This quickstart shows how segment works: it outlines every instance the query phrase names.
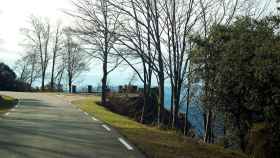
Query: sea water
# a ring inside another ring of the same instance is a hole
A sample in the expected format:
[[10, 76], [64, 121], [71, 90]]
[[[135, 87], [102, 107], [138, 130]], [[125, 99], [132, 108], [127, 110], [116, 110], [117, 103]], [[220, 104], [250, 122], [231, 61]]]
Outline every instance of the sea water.
[[[192, 128], [194, 128], [197, 135], [198, 136], [200, 137], [203, 136], [204, 131], [203, 124], [203, 112], [201, 108], [198, 104], [197, 101], [193, 103], [190, 103], [188, 117], [188, 119], [191, 124]], [[171, 88], [167, 87], [165, 89], [165, 108], [169, 110], [170, 110], [171, 104]], [[186, 112], [187, 104], [186, 102], [183, 102], [183, 105], [181, 105], [180, 110], [180, 112], [184, 113]]]

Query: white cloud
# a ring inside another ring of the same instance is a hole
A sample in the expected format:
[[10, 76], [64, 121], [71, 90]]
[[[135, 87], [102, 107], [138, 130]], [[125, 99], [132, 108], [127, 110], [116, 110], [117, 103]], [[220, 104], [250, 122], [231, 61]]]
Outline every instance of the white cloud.
[[[44, 17], [49, 17], [52, 21], [56, 21], [59, 19], [63, 19], [67, 24], [67, 16], [62, 12], [62, 8], [67, 8], [65, 9], [71, 8], [71, 1], [67, 0], [10, 0], [6, 1], [2, 0], [0, 2], [0, 48], [2, 49], [0, 53], [0, 59], [5, 61], [5, 56], [11, 56], [11, 51], [13, 56], [19, 56], [19, 52], [22, 52], [22, 47], [18, 46], [21, 41], [22, 37], [19, 30], [23, 27], [26, 27], [28, 23], [28, 17], [32, 14]], [[6, 62], [12, 62], [10, 60]]]
[[[71, 23], [71, 19], [69, 16], [62, 12], [62, 10], [73, 10], [71, 0], [0, 0], [0, 58], [0, 62], [4, 62], [10, 66], [13, 67], [16, 60], [24, 53], [23, 48], [19, 45], [21, 42], [23, 37], [20, 33], [20, 28], [27, 27], [28, 25], [28, 17], [32, 14], [37, 16], [48, 17], [52, 22], [56, 22], [58, 20], [62, 20], [63, 23], [67, 25], [67, 24]], [[95, 63], [91, 65], [91, 71], [82, 74], [77, 81], [83, 82], [80, 84], [90, 84], [97, 85], [100, 83], [102, 75], [100, 64]], [[129, 70], [123, 71], [123, 68], [112, 73], [109, 77], [111, 83], [118, 84], [122, 84], [126, 83], [128, 78], [125, 74], [131, 74]], [[124, 74], [123, 75], [122, 74], [120, 78], [120, 73]]]

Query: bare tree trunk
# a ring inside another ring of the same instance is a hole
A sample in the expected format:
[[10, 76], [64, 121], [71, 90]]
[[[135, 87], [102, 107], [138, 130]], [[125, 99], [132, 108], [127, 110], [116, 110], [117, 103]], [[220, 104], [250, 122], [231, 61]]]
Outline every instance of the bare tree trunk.
[[29, 85], [30, 89], [31, 89], [33, 82], [35, 67], [35, 61], [36, 63], [35, 59], [35, 55], [32, 55], [31, 59], [32, 57], [31, 61], [32, 59], [31, 63], [32, 62], [31, 66], [32, 64], [31, 69], [31, 73]]
[[192, 77], [191, 79], [192, 75], [191, 62], [189, 62], [188, 75], [187, 83], [188, 81], [187, 88], [188, 88], [187, 91], [187, 105], [185, 115], [185, 124], [184, 131], [184, 135], [187, 135], [189, 131], [189, 122], [188, 117], [189, 111], [189, 107], [191, 103], [191, 95], [192, 81]]
[[170, 110], [169, 125], [171, 125], [172, 128], [172, 126], [174, 109], [173, 95], [174, 93], [173, 94], [174, 85], [172, 81], [171, 82], [171, 102], [170, 100], [171, 105]]
[[[164, 111], [164, 74], [163, 74], [164, 72], [160, 73], [159, 74], [159, 94], [158, 98], [159, 96], [158, 101], [159, 106], [158, 113], [158, 126], [160, 126], [164, 121], [164, 116], [165, 118]], [[163, 66], [161, 63], [162, 66], [159, 67], [162, 67], [162, 71], [164, 71], [163, 68]]]
[[24, 65], [20, 76], [20, 80], [24, 79], [23, 78], [24, 73], [25, 75], [26, 67], [27, 67], [25, 63]]
[[205, 129], [204, 142], [209, 143], [211, 142], [211, 138], [212, 124], [212, 110], [208, 110], [207, 114], [205, 127], [206, 127]]
[[[41, 80], [42, 78], [41, 88], [43, 92], [45, 89], [45, 81], [46, 71], [48, 64], [49, 61], [48, 56], [48, 50], [50, 34], [50, 23], [48, 22], [43, 30], [39, 30], [39, 31], [43, 31], [42, 35], [40, 34], [39, 33], [38, 37], [40, 44], [40, 52], [41, 64], [40, 62], [41, 66], [42, 70], [41, 69], [42, 73], [42, 77]], [[43, 42], [41, 38], [41, 37], [43, 37]]]
[[42, 91], [46, 90], [45, 89], [45, 70], [42, 74], [41, 88]]
[[68, 80], [68, 85], [69, 93], [72, 93], [72, 80], [70, 76]]
[[173, 128], [177, 128], [178, 120], [179, 103], [178, 95], [179, 97], [179, 95], [177, 91], [178, 90], [176, 86], [175, 86], [173, 90], [173, 100], [174, 104], [172, 105], [174, 105], [173, 110], [173, 115], [172, 126]]
[[188, 88], [187, 92], [188, 90], [187, 95], [187, 106], [185, 114], [185, 124], [184, 131], [184, 135], [187, 135], [189, 131], [189, 122], [188, 117], [190, 102], [190, 86], [188, 86]]
[[107, 71], [108, 64], [109, 46], [109, 37], [108, 37], [110, 34], [109, 30], [108, 17], [108, 2], [107, 0], [103, 0], [105, 1], [101, 2], [102, 10], [102, 14], [104, 22], [104, 44], [103, 61], [103, 70], [102, 87], [102, 93], [101, 104], [104, 106], [106, 106], [106, 102], [107, 100], [106, 96], [107, 90], [107, 81], [108, 69]]
[[[104, 107], [106, 104], [106, 100], [107, 84], [107, 57], [104, 58], [103, 67], [103, 71], [102, 86], [102, 94], [101, 103]], [[105, 53], [104, 55], [106, 56]]]
[[144, 93], [143, 100], [143, 105], [142, 109], [140, 122], [143, 123], [144, 123], [145, 109], [145, 108], [147, 105], [147, 103], [149, 95], [147, 92], [147, 90], [148, 86], [147, 88], [146, 77], [144, 80], [144, 91], [143, 89]]
[[165, 80], [164, 69], [164, 65], [163, 56], [161, 48], [161, 42], [159, 26], [159, 11], [156, 0], [153, 0], [154, 6], [154, 22], [155, 32], [156, 44], [156, 48], [158, 55], [158, 68], [159, 66], [158, 75], [159, 82], [158, 84], [159, 88], [158, 97], [158, 105], [159, 103], [158, 110], [158, 126], [160, 126], [164, 121], [164, 96], [164, 86]]
[[58, 73], [56, 78], [58, 78], [57, 81], [58, 86], [61, 86], [61, 83], [63, 76], [65, 68], [65, 67], [64, 63], [63, 66], [59, 73]]
[[54, 73], [55, 69], [56, 57], [55, 58], [56, 54], [55, 52], [53, 55], [52, 69], [51, 72], [51, 80], [50, 87], [51, 85], [51, 90], [54, 90]]
[[57, 55], [59, 47], [59, 42], [60, 38], [59, 40], [61, 33], [60, 28], [60, 24], [58, 24], [56, 28], [55, 38], [53, 52], [52, 68], [51, 73], [51, 80], [50, 87], [51, 85], [51, 90], [54, 90], [54, 79], [55, 81], [54, 76], [55, 68]]
[[172, 0], [171, 5], [172, 5], [171, 9], [172, 11], [170, 19], [171, 17], [170, 25], [171, 23], [171, 36], [173, 56], [173, 65], [174, 69], [173, 73], [174, 85], [173, 85], [174, 87], [172, 93], [173, 93], [172, 97], [173, 95], [173, 114], [172, 127], [175, 128], [177, 127], [178, 116], [179, 102], [180, 97], [179, 99], [178, 97], [179, 93], [178, 88], [178, 75], [177, 68], [179, 65], [179, 61], [177, 61], [178, 58], [176, 53], [179, 48], [177, 47], [176, 36], [176, 25], [177, 27], [176, 20], [176, 4], [175, 0]]
[[42, 64], [44, 65], [43, 67], [42, 82], [42, 89], [44, 92], [45, 88], [45, 80], [46, 72], [49, 60], [48, 59], [48, 50], [50, 35], [50, 25], [48, 22], [48, 25], [46, 29], [47, 29], [45, 33], [45, 40], [46, 38], [44, 45], [45, 49], [44, 50], [44, 57], [43, 61], [44, 60]]

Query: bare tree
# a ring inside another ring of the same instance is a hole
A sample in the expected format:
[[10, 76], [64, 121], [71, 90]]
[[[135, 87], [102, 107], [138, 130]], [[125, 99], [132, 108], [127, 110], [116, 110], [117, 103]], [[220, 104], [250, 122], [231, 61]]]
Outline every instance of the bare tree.
[[[125, 57], [132, 57], [124, 60], [136, 71], [136, 66], [132, 62], [131, 58], [144, 62], [143, 67], [144, 76], [146, 76], [145, 71], [148, 77], [153, 71], [158, 80], [159, 94], [159, 105], [158, 120], [160, 125], [164, 118], [164, 88], [165, 72], [166, 72], [171, 81], [172, 95], [173, 118], [173, 127], [177, 124], [182, 85], [188, 73], [190, 47], [189, 44], [189, 36], [194, 26], [200, 17], [200, 13], [195, 6], [199, 5], [193, 0], [181, 0], [177, 1], [171, 0], [161, 0], [157, 1], [149, 0], [144, 1], [142, 0], [123, 0], [120, 6], [116, 1], [111, 1], [111, 4], [119, 11], [128, 18], [128, 23], [123, 24], [124, 29], [121, 40], [125, 40], [121, 42], [121, 43], [131, 50]], [[145, 83], [145, 77], [141, 77], [142, 74], [138, 73], [140, 79]]]
[[[75, 33], [85, 42], [88, 47], [87, 52], [94, 58], [101, 60], [102, 64], [103, 75], [102, 80], [102, 96], [101, 101], [102, 105], [106, 104], [107, 79], [110, 72], [112, 72], [121, 62], [116, 58], [115, 60], [111, 61], [110, 59], [113, 49], [112, 49], [118, 37], [116, 33], [119, 27], [118, 21], [119, 15], [112, 12], [112, 7], [109, 5], [108, 0], [77, 0], [73, 3], [78, 11], [70, 13], [66, 13], [72, 16], [78, 20], [78, 26], [72, 30]], [[109, 65], [113, 61], [112, 69], [108, 69]]]
[[[66, 68], [66, 63], [63, 61], [61, 61], [59, 65], [57, 67], [57, 71], [55, 76], [55, 80], [58, 87], [57, 88], [58, 90], [62, 90], [63, 86], [62, 88], [62, 81]], [[65, 58], [64, 55], [65, 54], [62, 54], [62, 58], [61, 59], [63, 60]]]
[[171, 109], [173, 118], [172, 119], [172, 127], [178, 127], [178, 118], [180, 102], [182, 94], [181, 93], [184, 82], [188, 74], [188, 67], [190, 66], [189, 61], [190, 57], [191, 49], [189, 38], [190, 37], [195, 25], [200, 17], [200, 13], [196, 10], [195, 6], [198, 4], [193, 0], [165, 0], [164, 4], [164, 19], [166, 19], [166, 26], [164, 29], [166, 36], [163, 40], [165, 43], [165, 48], [167, 48], [168, 52], [166, 59], [166, 65], [167, 73], [171, 81], [172, 97]]
[[[87, 63], [85, 54], [79, 44], [73, 40], [70, 33], [66, 32], [65, 35], [65, 40], [64, 44], [65, 52], [63, 56], [64, 59], [63, 60], [65, 63], [65, 68], [66, 68], [68, 84], [69, 92], [70, 94], [72, 91], [72, 84], [75, 78], [79, 76], [83, 71], [87, 70]], [[64, 67], [60, 70], [63, 72], [59, 72], [58, 75], [63, 75]]]
[[[143, 104], [140, 121], [144, 123], [145, 109], [151, 102], [151, 84], [153, 72], [154, 63], [155, 59], [155, 50], [151, 43], [151, 38], [150, 31], [151, 27], [150, 16], [150, 12], [147, 5], [143, 8], [144, 12], [141, 13], [146, 17], [142, 20], [147, 23], [147, 28], [140, 24], [140, 19], [138, 10], [141, 6], [135, 1], [128, 2], [126, 7], [131, 9], [131, 14], [134, 16], [122, 16], [122, 20], [120, 23], [121, 29], [118, 33], [120, 37], [117, 42], [117, 48], [114, 48], [119, 56], [133, 69], [135, 73], [138, 77], [143, 83]], [[116, 8], [116, 12], [123, 11], [118, 8], [122, 6], [117, 6], [113, 4]]]
[[27, 66], [28, 68], [28, 63], [26, 62], [26, 58], [28, 57], [24, 56], [22, 58], [17, 60], [16, 63], [15, 70], [17, 73], [19, 77], [18, 79], [23, 82], [27, 83], [29, 78], [29, 74], [28, 70]]
[[[164, 21], [161, 17], [161, 15], [163, 8], [162, 4], [162, 0], [159, 1], [155, 0], [124, 0], [120, 1], [110, 1], [110, 4], [116, 8], [122, 15], [128, 17], [134, 21], [134, 25], [135, 30], [133, 34], [134, 40], [136, 43], [132, 45], [138, 49], [135, 51], [141, 54], [140, 57], [148, 53], [142, 53], [144, 49], [147, 52], [153, 54], [150, 52], [154, 51], [154, 57], [152, 58], [148, 57], [144, 59], [146, 63], [151, 65], [146, 68], [148, 69], [151, 67], [154, 73], [157, 78], [158, 84], [158, 115], [157, 117], [158, 125], [161, 125], [164, 121], [164, 85], [165, 81], [164, 64], [164, 54], [162, 50], [162, 38], [161, 40], [164, 25]], [[146, 72], [149, 74], [151, 69]], [[146, 42], [142, 42], [144, 38]], [[131, 38], [129, 42], [132, 42]], [[130, 25], [128, 22], [128, 26]], [[145, 45], [145, 47], [141, 47]]]
[[51, 28], [50, 23], [48, 19], [44, 19], [32, 15], [30, 18], [30, 27], [28, 28], [23, 28], [22, 31], [23, 31], [27, 41], [29, 44], [29, 46], [32, 46], [36, 51], [34, 52], [38, 53], [39, 60], [41, 71], [41, 89], [44, 90], [45, 88], [45, 82], [46, 72], [49, 62], [50, 58], [49, 53], [48, 47], [49, 49], [50, 34], [50, 30]]
[[31, 51], [28, 51], [23, 57], [16, 61], [16, 65], [15, 70], [18, 72], [19, 76], [19, 80], [23, 82], [28, 84], [30, 89], [31, 89], [33, 82], [39, 78], [40, 76], [40, 69], [37, 67], [39, 67], [38, 58], [37, 54]]
[[51, 78], [50, 87], [53, 91], [54, 90], [55, 82], [55, 71], [57, 63], [57, 59], [60, 55], [59, 53], [61, 52], [62, 42], [62, 32], [61, 25], [59, 22], [56, 27], [56, 28], [53, 41], [52, 59]]

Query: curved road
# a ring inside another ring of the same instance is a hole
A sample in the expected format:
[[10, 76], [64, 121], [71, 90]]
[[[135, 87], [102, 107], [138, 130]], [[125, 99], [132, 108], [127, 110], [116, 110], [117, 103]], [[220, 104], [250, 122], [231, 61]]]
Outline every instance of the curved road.
[[40, 93], [26, 93], [4, 92], [0, 92], [0, 94], [12, 96], [19, 99], [19, 104], [13, 109], [0, 118], [0, 157], [7, 158], [144, 158], [144, 156], [133, 146], [119, 135], [117, 131], [108, 126], [104, 125], [101, 121], [95, 119], [69, 104], [58, 96], [54, 96]]

